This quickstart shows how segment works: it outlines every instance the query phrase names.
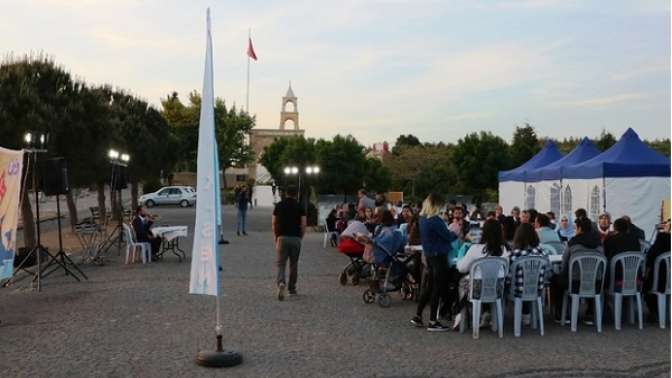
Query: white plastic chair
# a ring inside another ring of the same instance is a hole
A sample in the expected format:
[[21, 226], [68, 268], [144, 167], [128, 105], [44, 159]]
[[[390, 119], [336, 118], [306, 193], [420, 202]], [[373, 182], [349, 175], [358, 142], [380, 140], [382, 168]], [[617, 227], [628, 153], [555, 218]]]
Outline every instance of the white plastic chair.
[[[532, 325], [535, 329], [538, 321], [541, 336], [544, 336], [543, 307], [543, 292], [544, 286], [539, 284], [540, 275], [544, 274], [548, 268], [549, 263], [547, 258], [542, 256], [524, 256], [515, 260], [510, 266], [511, 286], [509, 292], [509, 300], [514, 303], [514, 337], [520, 337], [521, 333], [522, 307], [524, 302], [532, 302]], [[520, 296], [516, 296], [515, 289], [516, 272], [519, 268], [522, 269], [523, 279], [523, 291]]]
[[[502, 300], [504, 296], [504, 291], [506, 276], [508, 269], [508, 260], [501, 257], [486, 257], [475, 260], [471, 265], [470, 270], [468, 299], [472, 304], [472, 335], [474, 339], [478, 339], [479, 335], [481, 308], [481, 304], [491, 303], [491, 313], [496, 322], [492, 322], [492, 331], [498, 331], [499, 338], [503, 338], [503, 309]], [[464, 333], [467, 313], [466, 314], [466, 306], [462, 311], [462, 321], [460, 325], [460, 332]]]
[[134, 262], [136, 258], [136, 253], [140, 251], [142, 259], [143, 264], [145, 264], [151, 260], [150, 256], [151, 252], [151, 244], [144, 242], [136, 242], [133, 236], [133, 233], [131, 229], [127, 224], [123, 224], [124, 235], [126, 242], [126, 255], [125, 264], [129, 264], [129, 257], [131, 262]]
[[[580, 300], [586, 298], [593, 298], [595, 302], [595, 323], [599, 334], [602, 330], [602, 294], [604, 283], [604, 279], [606, 272], [607, 259], [602, 253], [595, 251], [578, 251], [572, 254], [569, 263], [569, 278], [568, 282], [569, 286], [565, 292], [563, 297], [561, 321], [561, 325], [565, 324], [568, 301], [571, 297], [571, 331], [576, 333]], [[579, 285], [577, 293], [572, 292], [574, 281], [578, 281]], [[575, 266], [577, 267], [578, 279], [574, 279]], [[596, 288], [598, 282], [601, 284]]]
[[323, 248], [324, 250], [327, 246], [327, 245], [334, 235], [337, 239], [338, 235], [337, 231], [329, 230], [327, 225], [325, 222], [322, 227], [324, 228], [323, 241]]
[[544, 253], [544, 255], [562, 255], [564, 251], [565, 247], [564, 243], [560, 241], [551, 241], [540, 244], [540, 247]]
[[[610, 276], [608, 290], [609, 295], [613, 298], [614, 324], [616, 330], [620, 330], [622, 322], [622, 313], [623, 297], [630, 297], [630, 305], [631, 315], [636, 300], [639, 325], [639, 329], [643, 329], [643, 312], [641, 288], [642, 284], [641, 280], [643, 275], [643, 270], [645, 258], [643, 253], [636, 251], [630, 252], [623, 252], [613, 256], [610, 265]], [[622, 282], [620, 292], [616, 290], [615, 281], [617, 269], [621, 272]], [[634, 322], [632, 315], [631, 322]]]
[[[656, 295], [657, 299], [659, 326], [661, 329], [665, 329], [667, 302], [667, 298], [671, 293], [671, 286], [670, 257], [671, 255], [669, 251], [659, 255], [654, 261], [653, 274], [653, 285], [650, 293]], [[660, 271], [663, 264], [666, 266], [666, 286], [665, 291], [662, 292], [658, 290], [659, 284], [661, 278]]]

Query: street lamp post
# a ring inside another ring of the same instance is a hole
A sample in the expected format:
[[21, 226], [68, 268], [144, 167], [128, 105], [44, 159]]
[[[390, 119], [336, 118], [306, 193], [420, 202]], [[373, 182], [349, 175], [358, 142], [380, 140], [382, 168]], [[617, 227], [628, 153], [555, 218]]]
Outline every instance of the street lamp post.
[[[307, 186], [305, 182], [310, 177], [319, 175], [321, 170], [319, 166], [315, 165], [308, 165], [301, 167], [294, 165], [290, 165], [283, 169], [285, 176], [297, 176], [298, 184], [298, 191], [300, 196], [299, 201], [303, 201], [306, 217], [308, 214], [308, 204], [309, 200], [307, 190]], [[305, 173], [306, 177], [303, 177]]]
[[111, 148], [108, 152], [108, 157], [112, 167], [111, 188], [113, 191], [117, 191], [117, 200], [115, 205], [117, 213], [118, 223], [114, 232], [118, 233], [117, 246], [118, 244], [118, 253], [121, 253], [121, 249], [123, 230], [123, 213], [122, 190], [125, 188], [126, 184], [125, 176], [123, 171], [128, 165], [130, 161], [130, 154], [121, 152]]

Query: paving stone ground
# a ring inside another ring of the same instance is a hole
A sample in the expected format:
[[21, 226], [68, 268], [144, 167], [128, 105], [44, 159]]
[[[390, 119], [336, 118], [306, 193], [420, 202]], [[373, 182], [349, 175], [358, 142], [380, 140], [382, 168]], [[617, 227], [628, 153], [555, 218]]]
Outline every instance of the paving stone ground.
[[[199, 367], [192, 362], [198, 350], [214, 347], [215, 302], [213, 297], [188, 295], [189, 263], [180, 263], [172, 256], [160, 262], [147, 265], [124, 265], [114, 251], [111, 260], [106, 266], [84, 265], [89, 281], [76, 283], [59, 273], [47, 278], [41, 294], [26, 289], [25, 281], [0, 290], [0, 377], [204, 377], [227, 376], [255, 377], [388, 376], [482, 376], [521, 377], [544, 376], [643, 377], [670, 376], [670, 332], [648, 323], [641, 332], [629, 324], [617, 333], [608, 321], [602, 334], [583, 324], [575, 335], [546, 318], [546, 335], [542, 337], [525, 327], [521, 338], [513, 338], [511, 314], [505, 319], [505, 335], [501, 340], [488, 330], [483, 330], [479, 340], [473, 340], [470, 334], [449, 333], [433, 334], [409, 326], [408, 321], [414, 310], [414, 303], [402, 302], [395, 294], [391, 308], [386, 309], [361, 303], [362, 287], [340, 287], [336, 276], [348, 260], [331, 249], [322, 249], [320, 234], [309, 234], [305, 241], [300, 263], [299, 296], [278, 302], [273, 289], [274, 257], [271, 241], [269, 209], [252, 209], [249, 214], [249, 237], [236, 237], [231, 225], [227, 237], [233, 242], [222, 250], [224, 296], [222, 302], [225, 345], [244, 354], [244, 364], [227, 370], [215, 370]], [[152, 211], [161, 214], [161, 223], [186, 224], [193, 233], [194, 209], [163, 208]], [[233, 209], [225, 206], [224, 219], [231, 222], [235, 219]], [[190, 236], [182, 244], [189, 253], [191, 242]]]

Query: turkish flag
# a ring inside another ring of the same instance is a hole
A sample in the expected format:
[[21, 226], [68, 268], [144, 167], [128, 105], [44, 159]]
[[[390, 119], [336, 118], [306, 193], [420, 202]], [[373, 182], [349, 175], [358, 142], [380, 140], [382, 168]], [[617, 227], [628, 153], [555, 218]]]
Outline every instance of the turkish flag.
[[248, 46], [247, 53], [248, 57], [256, 61], [257, 61], [257, 57], [252, 43], [251, 38], [248, 38]]

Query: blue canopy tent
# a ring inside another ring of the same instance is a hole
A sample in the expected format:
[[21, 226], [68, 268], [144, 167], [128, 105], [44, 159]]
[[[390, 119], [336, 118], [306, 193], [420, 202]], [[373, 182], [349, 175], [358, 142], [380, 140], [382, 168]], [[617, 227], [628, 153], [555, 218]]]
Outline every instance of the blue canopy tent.
[[577, 164], [593, 158], [601, 153], [590, 140], [586, 137], [569, 153], [563, 157], [543, 167], [533, 170], [527, 171], [526, 180], [528, 186], [533, 185], [536, 195], [536, 209], [541, 212], [546, 212], [551, 211], [559, 217], [560, 215], [571, 216], [572, 211], [571, 206], [571, 192], [567, 193], [566, 199], [570, 202], [564, 201], [562, 190], [562, 180], [565, 167]]
[[602, 211], [608, 211], [614, 218], [627, 215], [650, 236], [656, 224], [660, 221], [662, 201], [670, 198], [670, 159], [660, 154], [642, 142], [634, 130], [629, 128], [617, 143], [603, 153], [581, 163], [564, 167], [562, 172], [563, 188], [572, 192], [572, 209], [582, 207], [587, 209], [591, 218], [595, 219]]
[[499, 172], [498, 176], [499, 180], [499, 201], [505, 212], [509, 212], [514, 206], [522, 206], [526, 208], [534, 208], [536, 200], [535, 198], [534, 187], [526, 187], [527, 172], [544, 167], [562, 158], [562, 155], [553, 141], [547, 141], [542, 149], [534, 156], [524, 164], [514, 169], [506, 171]]

